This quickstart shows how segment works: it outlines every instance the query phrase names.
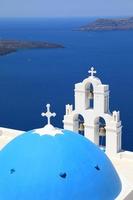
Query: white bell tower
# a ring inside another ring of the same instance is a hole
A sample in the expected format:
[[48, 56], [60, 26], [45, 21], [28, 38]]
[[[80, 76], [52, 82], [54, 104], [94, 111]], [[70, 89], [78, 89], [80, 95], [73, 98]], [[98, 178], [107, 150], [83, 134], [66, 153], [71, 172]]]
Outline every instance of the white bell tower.
[[109, 110], [109, 86], [107, 85], [102, 84], [100, 80], [96, 77], [93, 75], [97, 73], [96, 72], [92, 66], [91, 70], [89, 70], [90, 76], [84, 80], [80, 83], [75, 84], [75, 108], [74, 110], [72, 105], [66, 105], [66, 114], [64, 115], [64, 119], [63, 121], [64, 125], [64, 129], [66, 129], [74, 131], [83, 135], [99, 146], [106, 151], [107, 154], [112, 155], [118, 153], [121, 149], [121, 140], [122, 128], [120, 118], [120, 112], [114, 111], [111, 113]]

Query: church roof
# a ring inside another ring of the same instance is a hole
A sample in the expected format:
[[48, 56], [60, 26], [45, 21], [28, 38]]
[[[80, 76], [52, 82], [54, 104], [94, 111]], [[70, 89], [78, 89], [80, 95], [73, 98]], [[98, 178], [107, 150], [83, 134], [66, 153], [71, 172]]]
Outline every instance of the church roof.
[[90, 200], [112, 200], [117, 196], [121, 189], [121, 184], [118, 176], [112, 164], [105, 154], [94, 144], [84, 137], [71, 131], [56, 129], [55, 135], [50, 133], [50, 129], [44, 134], [40, 134], [39, 128], [22, 134], [9, 143], [0, 153], [0, 200], [30, 200], [28, 199], [36, 200]]

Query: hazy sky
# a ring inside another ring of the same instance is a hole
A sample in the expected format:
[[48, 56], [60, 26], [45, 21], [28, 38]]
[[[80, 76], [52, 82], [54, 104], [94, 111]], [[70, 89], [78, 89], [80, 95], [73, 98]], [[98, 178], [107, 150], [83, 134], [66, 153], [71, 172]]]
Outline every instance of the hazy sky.
[[55, 17], [66, 16], [70, 17], [73, 16], [120, 16], [133, 15], [133, 0], [0, 0], [0, 17]]

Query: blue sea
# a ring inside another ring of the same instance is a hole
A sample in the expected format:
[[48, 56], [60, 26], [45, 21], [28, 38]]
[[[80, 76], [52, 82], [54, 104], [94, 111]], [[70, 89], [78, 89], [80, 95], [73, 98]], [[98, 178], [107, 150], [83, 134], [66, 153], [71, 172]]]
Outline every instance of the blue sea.
[[0, 57], [0, 126], [24, 130], [28, 130], [44, 126], [46, 119], [41, 118], [41, 113], [46, 110], [45, 104], [50, 103], [52, 111], [57, 112], [57, 117], [52, 119], [52, 123], [58, 127], [63, 127], [62, 122], [66, 104], [74, 104], [74, 84], [79, 82], [88, 77], [88, 71], [91, 66], [95, 67], [97, 71], [97, 76], [101, 79], [103, 83], [110, 85], [110, 110], [120, 110], [123, 129], [123, 148], [129, 150], [133, 150], [133, 31], [114, 31], [92, 32], [79, 32], [74, 30], [80, 26], [85, 24], [94, 19], [92, 18], [64, 18], [60, 19], [56, 18], [36, 19], [23, 19], [0, 19], [0, 39], [14, 39], [35, 41], [47, 41], [62, 44], [66, 48], [60, 49], [47, 49], [21, 50], [15, 53]]

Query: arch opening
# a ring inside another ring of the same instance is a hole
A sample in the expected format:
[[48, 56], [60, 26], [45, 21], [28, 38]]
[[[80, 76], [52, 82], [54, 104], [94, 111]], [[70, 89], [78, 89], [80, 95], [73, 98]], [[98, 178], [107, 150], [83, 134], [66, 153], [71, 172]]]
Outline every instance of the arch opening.
[[86, 89], [86, 109], [93, 109], [94, 107], [94, 89], [92, 83], [90, 83], [88, 84], [87, 85], [85, 89]]
[[74, 121], [74, 131], [78, 132], [79, 134], [84, 136], [85, 131], [84, 126], [84, 119], [82, 115], [80, 114], [79, 114], [75, 116]]
[[98, 142], [98, 144], [101, 150], [102, 149], [104, 152], [106, 149], [106, 123], [104, 119], [105, 118], [100, 117], [98, 119], [97, 117], [97, 122], [96, 126], [97, 130]]

